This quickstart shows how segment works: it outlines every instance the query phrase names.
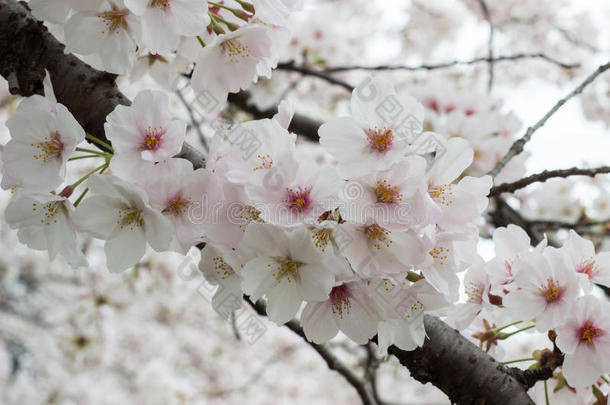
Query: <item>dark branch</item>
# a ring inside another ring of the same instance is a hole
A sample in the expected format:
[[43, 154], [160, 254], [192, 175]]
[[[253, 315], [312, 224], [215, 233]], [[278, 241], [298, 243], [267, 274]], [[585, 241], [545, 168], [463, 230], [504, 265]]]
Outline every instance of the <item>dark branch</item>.
[[[34, 94], [42, 94], [43, 90], [42, 82], [45, 76], [45, 69], [49, 71], [57, 100], [68, 108], [87, 133], [107, 142], [104, 130], [104, 125], [107, 115], [114, 110], [117, 105], [129, 105], [130, 102], [119, 90], [115, 82], [116, 76], [108, 73], [95, 70], [73, 55], [64, 53], [64, 45], [57, 41], [40, 22], [33, 17], [25, 3], [20, 3], [14, 0], [0, 0], [0, 74], [8, 80], [10, 93], [28, 97]], [[199, 151], [185, 143], [180, 157], [190, 160], [196, 168], [203, 167], [206, 160]]]
[[495, 196], [505, 192], [513, 192], [537, 182], [544, 182], [549, 179], [554, 178], [563, 178], [571, 176], [586, 176], [593, 177], [599, 174], [610, 173], [610, 166], [605, 166], [596, 168], [586, 169], [574, 167], [568, 169], [550, 170], [546, 170], [542, 172], [528, 176], [517, 181], [509, 183], [504, 183], [494, 187], [492, 187], [488, 196], [489, 197]]
[[482, 10], [484, 17], [487, 22], [489, 26], [488, 51], [488, 60], [487, 58], [489, 74], [488, 83], [488, 92], [492, 92], [491, 91], [493, 85], [494, 73], [493, 47], [494, 37], [494, 26], [490, 16], [489, 10], [485, 1], [486, 0], [478, 0], [480, 6]]
[[297, 66], [292, 60], [291, 62], [283, 63], [278, 64], [277, 69], [282, 70], [296, 72], [303, 74], [303, 75], [315, 77], [326, 81], [331, 84], [339, 86], [349, 91], [353, 91], [354, 87], [347, 83], [341, 80], [337, 79], [322, 71], [309, 68], [305, 66]]
[[515, 141], [501, 161], [497, 163], [493, 170], [489, 173], [493, 178], [498, 174], [511, 159], [522, 152], [525, 144], [530, 140], [531, 136], [547, 122], [550, 117], [554, 114], [569, 100], [580, 93], [601, 74], [610, 68], [610, 62], [600, 66], [591, 74], [578, 86], [567, 95], [561, 99], [535, 124], [527, 129], [525, 134], [519, 139]]
[[[292, 132], [303, 136], [316, 143], [319, 140], [318, 129], [322, 124], [321, 122], [315, 120], [297, 113], [294, 117], [288, 129]], [[234, 94], [229, 94], [228, 101], [240, 109], [250, 114], [255, 119], [260, 119], [271, 118], [278, 112], [274, 109], [260, 110], [249, 102], [249, 94], [243, 90], [242, 92]]]
[[[332, 73], [355, 70], [367, 70], [371, 71], [394, 70], [402, 70], [411, 71], [430, 70], [443, 69], [461, 65], [471, 65], [489, 61], [489, 56], [484, 57], [480, 57], [469, 60], [458, 60], [436, 64], [426, 64], [414, 66], [402, 65], [393, 65], [363, 66], [358, 65], [350, 66], [339, 66], [325, 69], [321, 72], [328, 73]], [[518, 53], [520, 54], [500, 56], [492, 58], [492, 62], [494, 63], [524, 59], [540, 59], [556, 65], [565, 69], [571, 69], [580, 67], [580, 64], [565, 63], [552, 58], [542, 53]]]
[[[329, 368], [336, 371], [340, 374], [356, 389], [362, 400], [364, 405], [377, 405], [370, 391], [366, 386], [366, 382], [360, 378], [348, 368], [325, 346], [313, 343], [307, 340], [302, 328], [296, 319], [283, 324], [288, 328], [305, 340], [324, 360], [327, 364]], [[255, 303], [244, 297], [245, 301], [251, 305], [260, 316], [267, 316], [265, 304], [260, 300]]]

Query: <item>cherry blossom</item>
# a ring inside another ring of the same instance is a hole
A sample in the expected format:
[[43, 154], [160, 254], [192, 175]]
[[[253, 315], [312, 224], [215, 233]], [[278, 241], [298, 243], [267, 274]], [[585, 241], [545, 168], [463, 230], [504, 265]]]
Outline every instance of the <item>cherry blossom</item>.
[[570, 386], [581, 387], [593, 384], [601, 374], [610, 372], [610, 307], [607, 302], [601, 301], [593, 296], [589, 295], [580, 298], [575, 304], [573, 310], [568, 315], [564, 326], [558, 329], [557, 345], [565, 354], [563, 365], [563, 373]]
[[125, 74], [132, 69], [135, 59], [137, 46], [133, 34], [139, 30], [139, 21], [130, 11], [121, 0], [105, 0], [101, 2], [91, 2], [90, 8], [78, 10], [66, 23], [64, 27], [66, 46], [67, 51], [88, 56], [89, 60], [97, 66], [112, 73]]
[[522, 320], [529, 320], [536, 317], [536, 327], [540, 332], [562, 325], [580, 290], [575, 273], [564, 261], [561, 253], [548, 247], [543, 254], [536, 252], [523, 253], [512, 265], [516, 289], [503, 298], [503, 304]]
[[[571, 229], [569, 237], [563, 245], [562, 250], [565, 254], [566, 260], [573, 268], [580, 277], [593, 283], [610, 286], [610, 252], [601, 252], [596, 255], [593, 243], [589, 240], [583, 238]], [[591, 284], [586, 282], [585, 286], [590, 289]]]
[[222, 107], [226, 101], [228, 93], [236, 92], [241, 89], [245, 89], [258, 78], [257, 68], [260, 64], [273, 57], [269, 28], [263, 25], [254, 24], [240, 28], [233, 32], [218, 36], [212, 43], [208, 44], [200, 51], [192, 78], [192, 85], [195, 90], [210, 97], [215, 109]]
[[210, 21], [208, 14], [207, 1], [191, 0], [125, 0], [125, 5], [136, 15], [141, 17], [141, 30], [139, 35], [142, 45], [152, 53], [166, 55], [170, 53], [175, 49], [180, 36], [193, 36], [202, 35]]
[[120, 272], [137, 263], [145, 253], [146, 241], [154, 249], [158, 251], [167, 250], [173, 234], [171, 222], [158, 210], [151, 207], [147, 195], [143, 190], [116, 177], [109, 175], [92, 175], [87, 183], [93, 195], [85, 199], [77, 208], [75, 214], [76, 223], [86, 232], [97, 238], [105, 240], [106, 265], [111, 271]]
[[[397, 95], [391, 83], [381, 78], [368, 78], [353, 91], [351, 99], [351, 116], [337, 119], [324, 124], [319, 129], [320, 145], [335, 157], [339, 161], [338, 168], [339, 173], [343, 178], [352, 179], [366, 175], [375, 170], [387, 170], [395, 163], [401, 160], [404, 155], [410, 152], [408, 137], [417, 135], [421, 129], [423, 118], [423, 106], [411, 97]], [[402, 110], [396, 118], [387, 116], [378, 108], [388, 102]]]
[[35, 95], [21, 101], [16, 113], [8, 119], [6, 123], [11, 135], [11, 139], [6, 145], [2, 154], [4, 175], [2, 181], [2, 187], [6, 189], [18, 186], [22, 188], [27, 192], [39, 192], [46, 193], [57, 187], [63, 182], [66, 172], [66, 162], [78, 144], [84, 140], [85, 134], [81, 127], [66, 107], [56, 101], [49, 75], [47, 74], [44, 85], [45, 89], [45, 97]]
[[186, 133], [186, 123], [180, 120], [175, 120], [168, 108], [169, 100], [166, 93], [159, 91], [144, 90], [137, 95], [130, 107], [118, 105], [108, 116], [105, 126], [106, 136], [112, 142], [116, 155], [135, 162], [140, 159], [157, 162], [166, 160], [180, 152]]
[[309, 231], [303, 228], [298, 228], [290, 232], [284, 231], [271, 225], [252, 224], [247, 230], [242, 244], [256, 252], [256, 257], [246, 263], [242, 271], [243, 280], [242, 285], [243, 291], [256, 301], [266, 294], [268, 315], [271, 320], [279, 324], [283, 324], [295, 316], [300, 306], [303, 301], [324, 301], [328, 299], [335, 280], [333, 272], [348, 265], [342, 258], [323, 255], [314, 247]]

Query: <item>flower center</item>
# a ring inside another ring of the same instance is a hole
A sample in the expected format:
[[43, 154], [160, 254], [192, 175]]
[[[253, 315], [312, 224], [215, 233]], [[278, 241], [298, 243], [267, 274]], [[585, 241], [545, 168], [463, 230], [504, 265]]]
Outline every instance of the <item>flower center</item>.
[[273, 271], [272, 276], [276, 278], [277, 282], [280, 283], [284, 279], [289, 283], [296, 280], [298, 273], [298, 269], [299, 263], [294, 261], [289, 258], [274, 258], [275, 264], [268, 264], [268, 267]]
[[129, 9], [120, 9], [115, 5], [113, 3], [111, 10], [100, 13], [96, 16], [102, 20], [106, 27], [106, 31], [102, 31], [102, 34], [111, 33], [120, 33], [121, 28], [127, 28], [127, 17], [129, 14]]
[[378, 180], [376, 189], [377, 203], [395, 203], [402, 200], [402, 193], [399, 193], [397, 186], [393, 186], [388, 184], [387, 180]]
[[192, 204], [192, 200], [189, 198], [184, 198], [179, 194], [168, 201], [165, 208], [162, 212], [175, 216], [179, 216], [183, 214]]
[[392, 242], [389, 238], [390, 232], [376, 224], [365, 227], [365, 232], [367, 236], [369, 243], [379, 251], [383, 246], [389, 248]]
[[252, 171], [256, 171], [266, 169], [271, 169], [273, 165], [273, 160], [268, 153], [265, 155], [257, 155], [257, 158], [260, 159], [261, 163], [260, 165], [255, 167]]
[[60, 133], [56, 132], [50, 136], [43, 137], [43, 141], [37, 144], [31, 144], [31, 146], [35, 146], [36, 150], [33, 156], [34, 159], [38, 160], [42, 160], [43, 163], [47, 163], [49, 161], [53, 159], [61, 159], [62, 154], [64, 146], [59, 138], [59, 134]]
[[470, 282], [465, 288], [465, 292], [468, 297], [467, 301], [471, 303], [481, 303], [482, 301], [482, 296], [484, 289], [484, 288], [472, 282]]
[[222, 257], [214, 257], [213, 259], [215, 272], [220, 278], [220, 280], [224, 280], [228, 277], [234, 274], [234, 272], [231, 266], [226, 263]]
[[343, 313], [349, 314], [349, 311], [351, 307], [350, 296], [349, 288], [345, 285], [341, 285], [339, 286], [333, 287], [330, 293], [330, 298], [332, 310], [333, 313], [338, 313], [341, 318], [343, 318]]
[[429, 193], [430, 197], [438, 203], [445, 206], [450, 206], [453, 202], [453, 184], [446, 184], [436, 187], [430, 188]]
[[42, 209], [43, 211], [44, 218], [40, 220], [41, 224], [48, 225], [52, 223], [57, 223], [56, 215], [58, 214], [62, 206], [62, 201], [53, 201], [48, 203], [44, 204], [39, 208], [38, 203], [32, 203], [32, 211], [35, 212], [39, 210], [37, 209]]
[[385, 127], [381, 128], [369, 129], [367, 132], [367, 139], [372, 150], [379, 152], [384, 152], [388, 150], [391, 146], [393, 142], [394, 138], [393, 131]]
[[311, 187], [298, 187], [296, 188], [287, 188], [288, 197], [284, 201], [291, 209], [301, 213], [305, 212], [310, 205], [310, 197]]
[[442, 247], [436, 247], [430, 251], [429, 250], [429, 255], [436, 261], [438, 261], [440, 265], [443, 265], [447, 263], [448, 256], [451, 249], [440, 246]]
[[171, 0], [152, 0], [150, 4], [151, 7], [157, 7], [163, 11], [165, 11], [170, 8], [171, 4]]
[[261, 212], [252, 206], [246, 205], [241, 208], [239, 216], [240, 223], [239, 227], [244, 232], [246, 231], [246, 227], [251, 223], [264, 223], [264, 220], [260, 218]]
[[544, 297], [547, 303], [553, 303], [558, 301], [562, 298], [565, 288], [564, 286], [560, 285], [558, 281], [555, 280], [548, 277], [546, 286], [539, 287], [540, 295]]
[[247, 59], [250, 55], [251, 51], [248, 45], [243, 45], [239, 40], [235, 39], [231, 39], [223, 42], [222, 47], [225, 52], [231, 63], [240, 63], [242, 59]]
[[140, 210], [131, 207], [127, 207], [119, 210], [117, 223], [121, 229], [128, 227], [133, 230], [137, 227], [142, 227], [143, 223], [142, 214]]
[[161, 147], [163, 139], [163, 135], [167, 132], [162, 126], [156, 127], [148, 126], [144, 131], [144, 136], [140, 143], [140, 150], [149, 150], [155, 151]]
[[325, 251], [327, 246], [330, 241], [330, 238], [332, 234], [332, 230], [328, 228], [324, 228], [319, 230], [312, 233], [313, 244], [323, 252]]
[[577, 336], [580, 342], [591, 346], [595, 343], [594, 340], [604, 334], [604, 331], [594, 325], [591, 321], [587, 321], [580, 327], [577, 333]]
[[599, 267], [593, 258], [589, 258], [591, 259], [585, 259], [579, 263], [576, 269], [577, 272], [580, 273], [585, 274], [590, 278], [594, 277], [599, 271]]

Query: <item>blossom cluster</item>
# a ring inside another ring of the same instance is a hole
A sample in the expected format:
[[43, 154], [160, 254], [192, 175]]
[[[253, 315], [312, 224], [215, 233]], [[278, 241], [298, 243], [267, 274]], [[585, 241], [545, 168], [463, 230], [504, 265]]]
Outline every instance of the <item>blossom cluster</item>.
[[[556, 335], [554, 342], [564, 355], [562, 374], [554, 377], [564, 379], [570, 387], [585, 387], [594, 384], [610, 371], [610, 305], [606, 300], [598, 298], [594, 292], [594, 285], [610, 287], [610, 252], [596, 253], [592, 242], [571, 231], [568, 238], [561, 248], [549, 247], [546, 238], [534, 248], [530, 248], [530, 238], [523, 229], [514, 224], [494, 231], [495, 257], [487, 262], [480, 261], [466, 272], [464, 284], [468, 302], [455, 306], [448, 318], [459, 329], [467, 328], [476, 316], [491, 319], [498, 319], [512, 325], [524, 322], [530, 325], [521, 330], [534, 329], [539, 332], [547, 332], [553, 330]], [[480, 336], [483, 340], [496, 335]]]
[[[208, 100], [209, 111], [220, 109], [224, 105], [228, 93], [245, 89], [261, 76], [269, 77], [279, 58], [279, 53], [290, 40], [287, 18], [291, 12], [302, 9], [302, 0], [255, 0], [248, 2], [239, 0], [214, 2], [201, 0], [31, 0], [30, 5], [35, 16], [49, 22], [58, 24], [68, 51], [80, 55], [96, 68], [119, 74], [131, 74], [135, 79], [148, 69], [168, 87], [178, 74], [191, 74], [193, 88]], [[153, 70], [152, 65], [162, 66]]]
[[[112, 145], [87, 135], [101, 151], [76, 146], [85, 138], [83, 130], [54, 98], [50, 78], [46, 78], [46, 95], [25, 99], [7, 124], [13, 137], [5, 149], [3, 187], [15, 190], [15, 197], [7, 209], [7, 222], [19, 230], [20, 239], [34, 249], [47, 249], [52, 259], [59, 252], [76, 267], [87, 263], [76, 242], [81, 235], [105, 240], [106, 266], [113, 271], [123, 271], [141, 260], [147, 244], [158, 252], [170, 250], [185, 253], [195, 244], [206, 243], [200, 268], [211, 282], [220, 285], [212, 305], [226, 318], [241, 304], [244, 293], [254, 300], [266, 296], [269, 318], [281, 325], [295, 316], [305, 301], [301, 320], [308, 339], [322, 343], [342, 331], [354, 341], [364, 343], [377, 334], [382, 350], [392, 343], [408, 351], [424, 343], [423, 315], [458, 301], [458, 273], [473, 262], [478, 234], [477, 223], [486, 207], [491, 178], [462, 176], [474, 157], [467, 141], [422, 131], [424, 107], [413, 98], [397, 93], [387, 80], [369, 78], [353, 91], [350, 115], [324, 124], [320, 129], [320, 146], [330, 158], [322, 163], [312, 159], [287, 129], [293, 114], [290, 104], [283, 103], [275, 118], [244, 122], [213, 138], [206, 167], [195, 170], [189, 161], [174, 157], [181, 151], [187, 124], [172, 117], [165, 92], [143, 90], [129, 106], [119, 106], [106, 118], [105, 135]], [[67, 162], [87, 157], [103, 159], [103, 163], [75, 182], [52, 191], [64, 182]], [[69, 197], [86, 184], [88, 188], [72, 203]], [[71, 157], [74, 152], [87, 154]]]

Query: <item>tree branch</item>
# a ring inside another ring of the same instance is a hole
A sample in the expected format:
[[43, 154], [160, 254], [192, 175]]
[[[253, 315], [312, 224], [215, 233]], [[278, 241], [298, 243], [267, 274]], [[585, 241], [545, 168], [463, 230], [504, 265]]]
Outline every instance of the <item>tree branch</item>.
[[519, 139], [513, 143], [509, 150], [499, 163], [498, 162], [494, 168], [489, 174], [494, 177], [498, 174], [511, 159], [522, 152], [525, 144], [531, 139], [532, 135], [546, 123], [550, 117], [562, 107], [569, 100], [580, 93], [601, 74], [610, 68], [610, 62], [600, 66], [591, 74], [578, 86], [567, 95], [561, 99], [535, 124], [527, 129], [525, 134]]
[[488, 85], [488, 92], [491, 92], [493, 84], [494, 74], [493, 46], [494, 36], [494, 26], [490, 16], [489, 10], [485, 1], [486, 0], [477, 0], [482, 10], [484, 17], [487, 22], [489, 26], [488, 51], [488, 68], [489, 72]]
[[[307, 340], [302, 328], [297, 320], [292, 320], [283, 325], [305, 340], [324, 360], [327, 364], [329, 368], [336, 371], [344, 377], [356, 390], [360, 396], [364, 405], [377, 405], [370, 390], [366, 386], [366, 382], [360, 378], [342, 363], [327, 347], [311, 342]], [[244, 297], [247, 303], [249, 303], [260, 316], [267, 316], [266, 305], [260, 300], [254, 303], [249, 299]]]
[[593, 177], [599, 174], [610, 173], [610, 166], [603, 166], [601, 167], [586, 169], [574, 167], [568, 169], [550, 170], [546, 170], [542, 172], [528, 176], [517, 181], [509, 183], [503, 183], [497, 186], [491, 188], [488, 197], [492, 197], [505, 192], [513, 192], [537, 182], [544, 182], [549, 179], [554, 178], [565, 178], [571, 176], [586, 176]]
[[[489, 61], [489, 56], [484, 57], [480, 57], [469, 60], [457, 60], [436, 64], [426, 64], [414, 66], [402, 65], [390, 65], [368, 66], [355, 65], [351, 66], [339, 66], [325, 69], [321, 72], [328, 73], [332, 73], [355, 70], [367, 70], [371, 71], [392, 70], [404, 70], [408, 71], [431, 70], [441, 69], [453, 67], [459, 65], [471, 65]], [[513, 61], [523, 59], [540, 59], [556, 65], [562, 68], [569, 69], [580, 67], [580, 64], [565, 63], [552, 58], [542, 53], [519, 53], [517, 54], [494, 57], [491, 59], [493, 63], [508, 61]]]
[[297, 66], [293, 61], [285, 63], [281, 63], [277, 65], [277, 70], [282, 70], [296, 72], [303, 74], [303, 75], [315, 77], [326, 81], [331, 84], [339, 86], [349, 91], [353, 91], [354, 87], [347, 83], [341, 80], [335, 78], [327, 74], [323, 71], [311, 69], [305, 66]]
[[[48, 31], [44, 25], [33, 17], [26, 4], [11, 0], [0, 0], [0, 75], [8, 80], [10, 93], [28, 97], [34, 94], [42, 94], [43, 90], [42, 82], [45, 76], [45, 69], [49, 71], [57, 100], [68, 108], [86, 132], [101, 140], [108, 142], [104, 130], [104, 125], [107, 115], [114, 110], [117, 105], [129, 105], [130, 102], [119, 90], [115, 82], [117, 76], [94, 69], [73, 55], [64, 53], [65, 46], [56, 40]], [[178, 156], [190, 160], [197, 169], [205, 165], [205, 158], [198, 150], [186, 143]]]

